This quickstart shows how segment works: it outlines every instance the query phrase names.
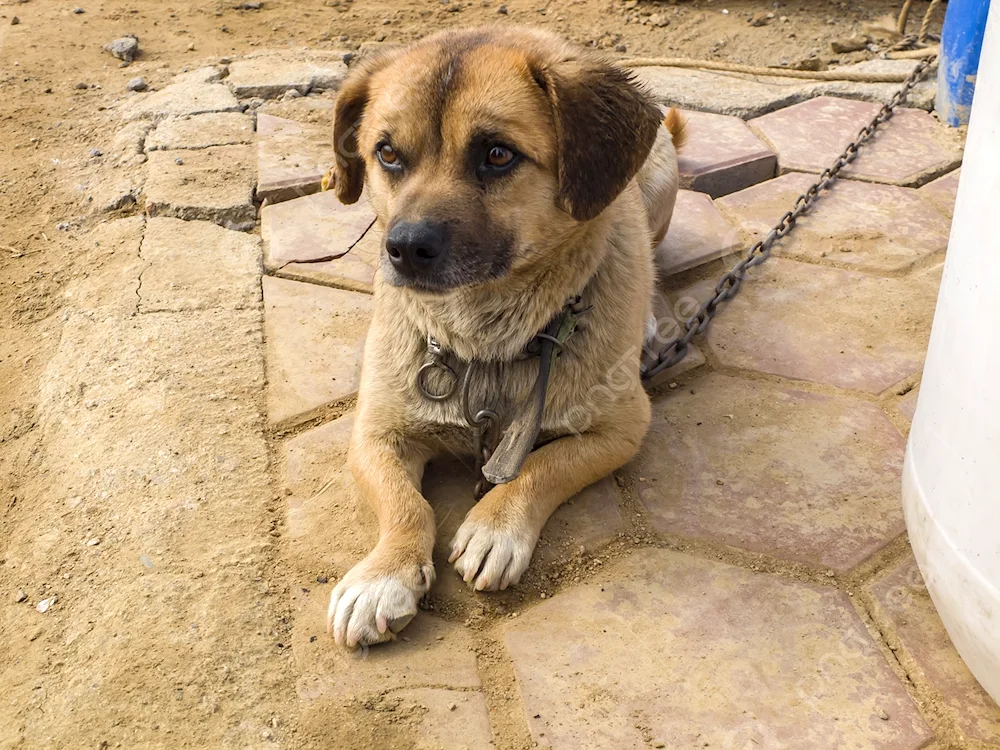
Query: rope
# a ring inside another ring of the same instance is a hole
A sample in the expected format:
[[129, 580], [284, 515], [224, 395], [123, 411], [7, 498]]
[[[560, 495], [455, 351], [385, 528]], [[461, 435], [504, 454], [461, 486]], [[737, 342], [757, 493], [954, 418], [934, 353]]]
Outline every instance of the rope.
[[913, 2], [913, 0], [905, 0], [897, 20], [897, 26], [896, 30], [898, 34], [905, 35], [905, 30], [909, 13]]
[[876, 83], [898, 83], [906, 81], [909, 74], [904, 72], [898, 73], [871, 73], [867, 72], [830, 70], [826, 71], [807, 71], [762, 67], [715, 61], [702, 61], [679, 58], [635, 58], [618, 61], [618, 65], [627, 68], [652, 67], [669, 67], [740, 73], [752, 75], [828, 81], [842, 81]]
[[940, 0], [931, 0], [928, 8], [924, 16], [918, 35], [918, 42], [925, 44], [932, 17], [937, 7], [940, 3]]

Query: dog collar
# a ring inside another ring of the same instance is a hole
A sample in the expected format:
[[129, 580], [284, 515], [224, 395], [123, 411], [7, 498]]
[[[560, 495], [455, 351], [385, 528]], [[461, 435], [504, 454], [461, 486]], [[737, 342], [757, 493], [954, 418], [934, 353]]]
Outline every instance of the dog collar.
[[[455, 395], [461, 382], [462, 412], [473, 434], [476, 449], [477, 471], [483, 475], [476, 488], [477, 500], [496, 484], [508, 483], [518, 476], [528, 455], [534, 447], [540, 434], [549, 378], [553, 363], [565, 343], [575, 333], [580, 317], [590, 308], [581, 306], [580, 295], [569, 299], [544, 329], [534, 335], [519, 359], [539, 357], [539, 372], [529, 398], [518, 407], [503, 434], [498, 435], [500, 416], [491, 409], [473, 410], [469, 402], [470, 385], [477, 362], [468, 362], [461, 378], [447, 362], [441, 344], [430, 334], [427, 338], [427, 360], [417, 371], [416, 384], [419, 394], [432, 401], [445, 401]], [[434, 369], [446, 376], [449, 385], [441, 392], [435, 394], [428, 386], [428, 378]]]

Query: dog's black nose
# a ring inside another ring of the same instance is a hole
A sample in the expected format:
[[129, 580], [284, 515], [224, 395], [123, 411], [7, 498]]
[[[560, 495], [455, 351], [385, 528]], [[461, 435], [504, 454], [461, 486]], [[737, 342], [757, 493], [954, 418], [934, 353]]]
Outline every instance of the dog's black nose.
[[386, 237], [386, 251], [393, 266], [402, 276], [413, 277], [426, 275], [445, 255], [447, 238], [445, 229], [438, 224], [423, 220], [416, 222], [398, 222], [391, 228]]

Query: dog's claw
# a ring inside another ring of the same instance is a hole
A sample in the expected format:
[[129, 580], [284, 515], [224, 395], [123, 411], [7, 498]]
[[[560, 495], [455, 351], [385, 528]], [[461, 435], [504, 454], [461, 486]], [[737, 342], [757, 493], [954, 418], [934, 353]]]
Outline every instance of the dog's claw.
[[391, 574], [373, 572], [374, 565], [367, 558], [352, 569], [337, 585], [332, 592], [327, 617], [327, 628], [338, 645], [354, 648], [359, 645], [372, 645], [392, 640], [416, 616], [419, 600], [434, 579], [433, 568], [429, 565], [416, 565], [410, 569]]
[[517, 583], [528, 566], [538, 536], [530, 532], [521, 530], [498, 528], [484, 521], [473, 521], [467, 519], [456, 534], [449, 562], [453, 562], [459, 575], [477, 591], [493, 591], [506, 589], [510, 585]]

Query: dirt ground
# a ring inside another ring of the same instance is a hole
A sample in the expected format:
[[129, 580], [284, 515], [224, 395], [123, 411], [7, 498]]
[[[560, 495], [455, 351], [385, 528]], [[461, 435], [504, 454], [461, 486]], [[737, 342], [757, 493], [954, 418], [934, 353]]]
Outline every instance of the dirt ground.
[[[863, 32], [863, 24], [898, 10], [897, 0], [764, 2], [759, 0], [696, 0], [676, 3], [627, 0], [353, 0], [265, 0], [259, 10], [236, 9], [238, 2], [122, 2], [78, 0], [82, 12], [55, 0], [0, 1], [0, 505], [0, 685], [0, 747], [76, 746], [75, 738], [86, 738], [86, 746], [114, 746], [130, 735], [100, 741], [102, 724], [148, 726], [123, 745], [188, 745], [183, 726], [155, 740], [162, 684], [169, 684], [181, 701], [185, 685], [208, 679], [221, 683], [255, 680], [254, 690], [229, 689], [222, 712], [209, 701], [191, 721], [228, 722], [244, 713], [261, 721], [261, 700], [285, 723], [272, 722], [273, 730], [293, 745], [295, 694], [286, 657], [256, 653], [267, 646], [246, 637], [239, 614], [261, 590], [284, 591], [280, 555], [262, 555], [249, 579], [229, 589], [229, 610], [203, 614], [216, 639], [205, 654], [159, 640], [146, 644], [142, 630], [120, 633], [114, 610], [102, 613], [102, 601], [143, 609], [143, 616], [129, 620], [135, 627], [171, 618], [171, 591], [135, 590], [115, 566], [104, 569], [87, 548], [100, 546], [101, 520], [111, 524], [115, 513], [103, 508], [79, 515], [73, 477], [101, 470], [101, 456], [86, 452], [91, 432], [106, 427], [74, 413], [89, 408], [84, 394], [72, 413], [39, 415], [43, 391], [60, 388], [48, 373], [56, 355], [83, 369], [111, 366], [149, 370], [141, 345], [120, 347], [135, 359], [109, 366], [98, 352], [74, 347], [65, 308], [67, 288], [110, 271], [113, 261], [102, 246], [80, 238], [108, 216], [95, 213], [86, 201], [95, 149], [106, 148], [114, 119], [103, 111], [135, 75], [159, 86], [180, 70], [259, 49], [307, 46], [319, 49], [351, 49], [367, 41], [405, 42], [442, 28], [494, 22], [502, 12], [512, 21], [545, 27], [622, 56], [678, 56], [770, 65], [793, 64], [808, 57], [851, 63], [874, 55], [868, 51], [833, 56], [829, 42]], [[61, 685], [83, 678], [66, 667], [77, 662], [81, 632], [106, 677], [125, 677], [114, 706], [60, 700]], [[34, 604], [68, 589], [95, 614], [88, 622], [36, 627], [23, 614], [22, 591]], [[101, 45], [128, 32], [141, 39], [141, 58], [124, 70]], [[276, 595], [254, 613], [258, 633], [282, 633], [287, 604]], [[183, 545], [211, 546], [219, 527], [186, 526]], [[254, 481], [266, 484], [266, 456], [250, 446], [239, 457], [262, 464]], [[248, 523], [268, 526], [266, 514], [282, 510], [265, 504], [248, 512]], [[132, 461], [160, 448], [148, 438], [134, 440]], [[147, 428], [129, 424], [126, 406], [115, 429], [129, 436]], [[71, 540], [85, 552], [62, 553], [62, 540]], [[911, 24], [918, 23], [926, 3], [917, 2]], [[234, 744], [244, 744], [239, 733], [227, 735]]]

